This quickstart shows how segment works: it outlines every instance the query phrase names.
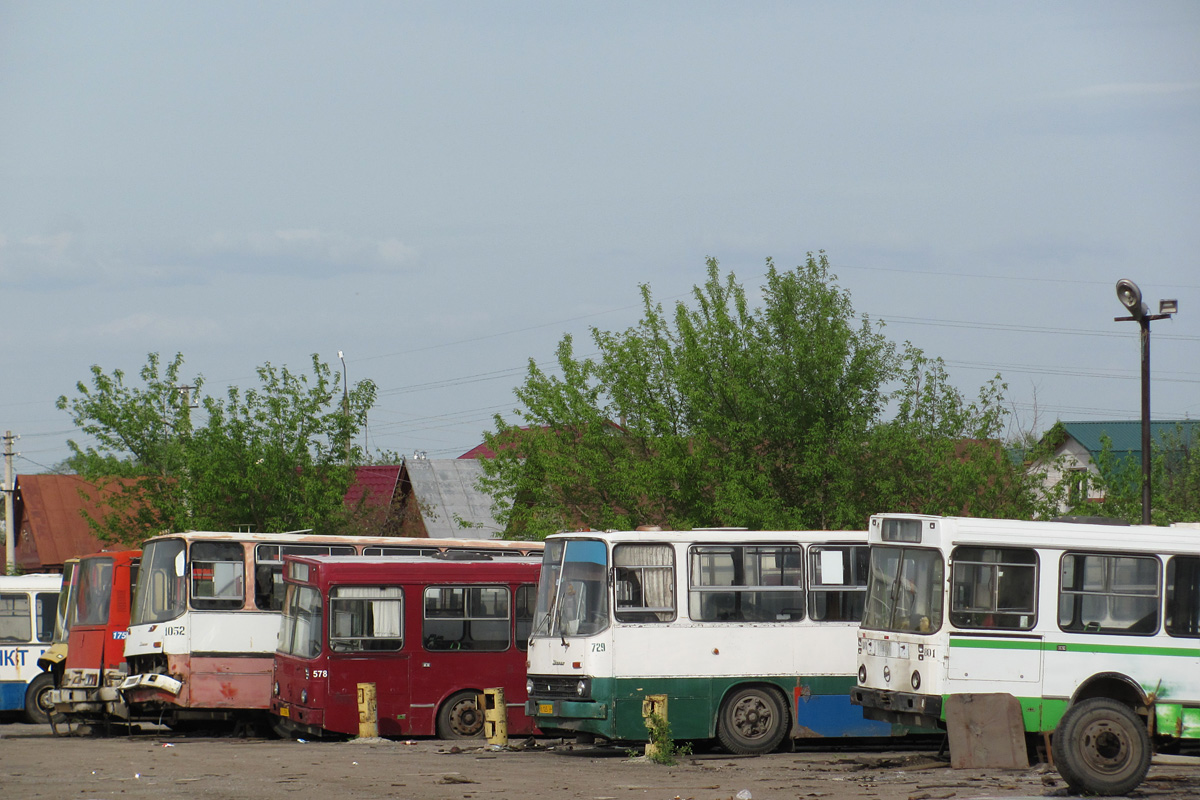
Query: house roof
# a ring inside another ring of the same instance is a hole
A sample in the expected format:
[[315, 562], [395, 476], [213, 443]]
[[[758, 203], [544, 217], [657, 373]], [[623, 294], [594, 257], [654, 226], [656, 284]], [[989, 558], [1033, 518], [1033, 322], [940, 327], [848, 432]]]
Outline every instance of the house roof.
[[491, 515], [491, 497], [476, 488], [476, 481], [484, 473], [478, 459], [406, 459], [404, 467], [420, 507], [420, 513], [430, 538], [495, 538], [502, 527]]
[[[1141, 421], [1066, 422], [1059, 423], [1067, 434], [1088, 450], [1094, 460], [1103, 448], [1102, 437], [1107, 436], [1111, 439], [1113, 452], [1141, 458]], [[1183, 435], [1193, 437], [1200, 436], [1200, 420], [1150, 421], [1151, 442], [1161, 446], [1167, 438], [1174, 435], [1182, 428]]]
[[352, 507], [365, 497], [365, 506], [369, 508], [387, 508], [391, 505], [397, 488], [402, 467], [401, 465], [357, 466], [354, 471], [354, 479], [344, 495], [344, 502], [347, 507]]
[[47, 475], [19, 475], [16, 480], [15, 502], [17, 539], [16, 544], [17, 566], [28, 571], [60, 567], [68, 559], [97, 552], [105, 548], [118, 550], [129, 549], [119, 545], [106, 545], [95, 536], [83, 515], [85, 511], [94, 518], [103, 515], [103, 498], [111, 493], [75, 475]]

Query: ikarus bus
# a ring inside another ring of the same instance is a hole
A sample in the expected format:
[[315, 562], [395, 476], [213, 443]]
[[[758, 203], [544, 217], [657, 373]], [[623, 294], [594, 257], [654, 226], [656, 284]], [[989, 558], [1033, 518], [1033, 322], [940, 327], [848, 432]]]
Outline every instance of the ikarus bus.
[[494, 557], [539, 555], [542, 544], [517, 541], [316, 535], [306, 532], [276, 533], [192, 532], [156, 536], [145, 541], [124, 653], [130, 672], [119, 687], [131, 716], [154, 715], [168, 722], [207, 719], [267, 721], [272, 692], [272, 676], [284, 594], [283, 561], [284, 555], [427, 555], [445, 551], [484, 552]]
[[865, 595], [868, 554], [864, 532], [758, 532], [717, 529], [688, 531], [578, 532], [551, 535], [546, 541], [529, 653], [527, 713], [545, 733], [601, 737], [618, 743], [649, 740], [642, 707], [649, 697], [652, 709], [664, 699], [672, 737], [683, 740], [719, 739], [725, 748], [742, 755], [773, 751], [786, 736], [807, 737], [889, 736], [904, 731], [902, 726], [868, 720], [848, 699], [855, 680], [855, 637]]
[[870, 581], [858, 645], [858, 684], [852, 695], [872, 719], [928, 726], [946, 724], [947, 709], [956, 695], [999, 693], [1016, 697], [1026, 733], [1051, 733], [1054, 763], [1072, 790], [1095, 794], [1125, 794], [1143, 781], [1154, 745], [1200, 738], [1200, 537], [1194, 529], [958, 518], [881, 513], [870, 520]]

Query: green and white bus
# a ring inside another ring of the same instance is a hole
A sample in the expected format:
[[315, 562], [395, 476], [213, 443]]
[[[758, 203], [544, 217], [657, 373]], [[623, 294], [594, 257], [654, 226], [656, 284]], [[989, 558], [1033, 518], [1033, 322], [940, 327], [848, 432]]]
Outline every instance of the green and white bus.
[[664, 696], [672, 738], [683, 740], [718, 739], [726, 749], [741, 755], [775, 750], [785, 737], [876, 737], [904, 732], [903, 726], [867, 720], [848, 698], [854, 683], [856, 634], [865, 596], [868, 556], [865, 532], [751, 532], [737, 528], [687, 531], [573, 532], [547, 537], [528, 657], [527, 713], [547, 734], [596, 736], [616, 743], [649, 740], [642, 704], [649, 697]]
[[870, 581], [858, 645], [858, 685], [852, 697], [872, 719], [924, 726], [946, 725], [946, 710], [955, 695], [996, 693], [1016, 697], [1027, 734], [1052, 734], [1051, 749], [1056, 767], [1073, 791], [1095, 794], [1124, 794], [1142, 783], [1155, 745], [1200, 738], [1200, 532], [1193, 529], [880, 514], [870, 519]]

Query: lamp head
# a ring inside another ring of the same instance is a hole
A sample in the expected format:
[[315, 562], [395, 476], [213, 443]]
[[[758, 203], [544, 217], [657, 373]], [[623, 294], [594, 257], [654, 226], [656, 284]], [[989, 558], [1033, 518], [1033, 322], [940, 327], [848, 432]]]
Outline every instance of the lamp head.
[[1116, 291], [1119, 299], [1133, 317], [1140, 319], [1148, 313], [1147, 307], [1143, 304], [1140, 289], [1134, 282], [1128, 279], [1120, 279], [1116, 285]]

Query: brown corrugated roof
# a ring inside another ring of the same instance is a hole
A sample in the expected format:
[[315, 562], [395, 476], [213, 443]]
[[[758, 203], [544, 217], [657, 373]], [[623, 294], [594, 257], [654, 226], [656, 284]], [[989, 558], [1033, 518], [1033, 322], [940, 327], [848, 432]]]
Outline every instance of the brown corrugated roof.
[[[96, 519], [102, 515], [103, 497], [108, 493], [76, 475], [23, 475], [16, 478], [14, 504], [18, 536], [15, 547], [17, 566], [24, 571], [59, 570], [67, 559], [97, 552], [103, 549], [128, 549], [118, 545], [106, 545], [96, 538], [82, 514], [85, 510]], [[80, 490], [91, 499], [84, 500]]]

